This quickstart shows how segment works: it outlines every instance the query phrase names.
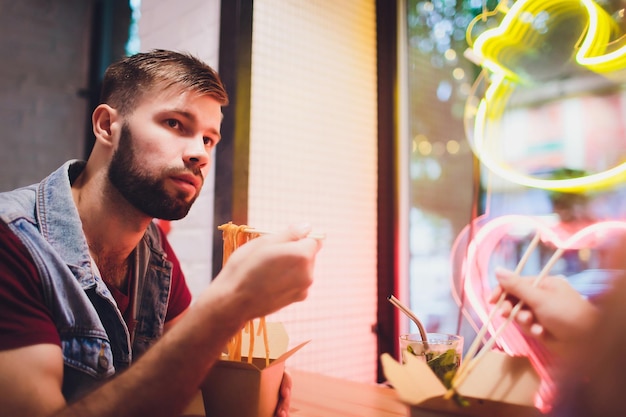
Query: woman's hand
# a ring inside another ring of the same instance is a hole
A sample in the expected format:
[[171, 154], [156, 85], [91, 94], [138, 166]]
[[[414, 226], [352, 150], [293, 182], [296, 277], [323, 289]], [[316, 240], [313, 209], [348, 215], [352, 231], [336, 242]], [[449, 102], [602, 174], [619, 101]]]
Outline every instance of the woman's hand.
[[516, 303], [521, 300], [524, 304], [523, 308], [518, 312], [514, 319], [524, 333], [539, 340], [551, 351], [556, 354], [568, 354], [571, 350], [571, 344], [576, 344], [588, 335], [597, 318], [598, 312], [597, 308], [587, 300], [570, 285], [565, 278], [557, 276], [550, 276], [543, 278], [537, 286], [532, 286], [534, 278], [523, 278], [510, 271], [499, 269], [496, 274], [499, 285], [492, 295], [491, 302], [495, 303], [500, 297], [503, 291], [507, 292], [507, 297], [502, 305], [501, 310], [503, 316], [508, 317]]

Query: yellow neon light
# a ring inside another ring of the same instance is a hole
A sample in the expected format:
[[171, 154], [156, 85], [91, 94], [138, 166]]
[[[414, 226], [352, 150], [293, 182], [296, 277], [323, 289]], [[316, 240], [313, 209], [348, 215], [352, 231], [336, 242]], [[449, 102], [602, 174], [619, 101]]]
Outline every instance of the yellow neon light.
[[[585, 29], [577, 45], [576, 63], [592, 71], [607, 74], [626, 69], [626, 44], [619, 46], [626, 39], [622, 36], [612, 41], [619, 33], [619, 29], [609, 14], [592, 0], [517, 0], [508, 11], [498, 27], [484, 32], [476, 38], [472, 48], [482, 67], [491, 75], [488, 88], [476, 107], [469, 102], [466, 108], [466, 119], [473, 119], [473, 129], [468, 129], [472, 150], [488, 169], [509, 181], [531, 187], [565, 191], [573, 191], [610, 186], [626, 179], [626, 162], [605, 171], [579, 178], [559, 180], [546, 180], [515, 172], [495, 157], [494, 144], [488, 142], [490, 123], [496, 122], [501, 118], [510, 97], [519, 85], [531, 85], [537, 81], [519, 64], [523, 53], [543, 42], [535, 25], [535, 18], [541, 13], [547, 13], [553, 23], [577, 21]], [[475, 85], [486, 81], [486, 77], [480, 76]]]
[[611, 36], [620, 31], [617, 25], [609, 15], [599, 6], [591, 0], [581, 0], [585, 6], [589, 15], [589, 28], [580, 49], [576, 55], [576, 59], [579, 64], [592, 70], [599, 73], [605, 73], [620, 70], [626, 67], [626, 44], [611, 52], [607, 52], [612, 43], [617, 43], [611, 41]]
[[511, 169], [495, 156], [494, 146], [489, 146], [485, 139], [488, 135], [488, 121], [500, 118], [508, 99], [514, 88], [513, 84], [501, 74], [493, 77], [492, 83], [485, 94], [485, 98], [481, 100], [476, 111], [474, 125], [473, 139], [470, 143], [475, 153], [484, 165], [490, 170], [501, 177], [511, 182], [530, 187], [554, 190], [574, 192], [611, 186], [626, 179], [626, 162], [604, 171], [597, 173], [575, 178], [555, 180], [544, 179], [522, 174]]

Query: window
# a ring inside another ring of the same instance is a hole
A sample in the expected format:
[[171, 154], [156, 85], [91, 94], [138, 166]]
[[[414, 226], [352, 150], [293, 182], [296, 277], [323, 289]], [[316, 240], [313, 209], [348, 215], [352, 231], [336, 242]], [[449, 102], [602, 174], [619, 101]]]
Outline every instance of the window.
[[[406, 105], [404, 127], [405, 135], [407, 189], [405, 196], [406, 202], [408, 267], [407, 276], [401, 283], [403, 297], [430, 332], [458, 333], [460, 316], [458, 307], [451, 295], [450, 281], [451, 271], [450, 250], [456, 238], [471, 220], [476, 196], [476, 167], [473, 154], [466, 138], [464, 126], [464, 108], [480, 69], [462, 56], [467, 48], [466, 29], [474, 17], [482, 11], [482, 1], [434, 1], [406, 0], [406, 21], [405, 68], [407, 93], [403, 101]], [[407, 331], [406, 324], [400, 327], [401, 331]]]
[[[555, 230], [564, 224], [562, 202], [581, 211], [581, 195], [585, 201], [585, 221], [625, 219], [623, 176], [600, 189], [589, 184], [577, 189], [544, 189], [544, 181], [597, 174], [620, 166], [626, 154], [623, 80], [616, 71], [599, 74], [575, 60], [575, 52], [581, 49], [578, 42], [587, 25], [588, 13], [582, 5], [571, 5], [567, 15], [545, 3], [535, 2], [533, 13], [520, 14], [520, 21], [526, 19], [535, 38], [526, 38], [496, 58], [509, 60], [503, 64], [516, 75], [532, 82], [517, 85], [504, 103], [501, 115], [488, 121], [484, 141], [490, 140], [492, 156], [501, 159], [491, 165], [484, 154], [477, 158], [470, 144], [477, 142], [474, 115], [487, 87], [494, 84], [493, 70], [487, 73], [467, 57], [468, 46], [482, 33], [501, 24], [506, 11], [524, 2], [466, 0], [405, 0], [404, 68], [406, 88], [403, 144], [406, 151], [406, 208], [408, 269], [402, 283], [402, 297], [430, 331], [462, 333], [471, 341], [480, 322], [470, 315], [469, 324], [459, 308], [458, 301], [467, 302], [460, 265], [466, 257], [467, 245], [481, 225], [501, 216], [518, 215], [541, 219]], [[496, 265], [514, 269], [532, 237], [527, 230], [509, 228], [493, 247], [494, 253], [481, 266], [482, 303], [493, 285], [493, 270]], [[592, 290], [589, 275], [591, 269], [613, 269], [616, 265], [608, 265], [605, 253], [596, 246], [567, 251], [550, 271], [554, 274], [565, 274], [584, 293]], [[528, 263], [524, 273], [537, 275], [553, 251], [542, 246]], [[597, 2], [602, 5], [607, 22], [624, 26], [617, 19], [624, 11], [618, 2]], [[614, 33], [608, 48], [621, 46], [622, 27]], [[416, 331], [408, 321], [400, 331]], [[506, 53], [517, 54], [514, 61]], [[485, 18], [477, 18], [483, 11]]]

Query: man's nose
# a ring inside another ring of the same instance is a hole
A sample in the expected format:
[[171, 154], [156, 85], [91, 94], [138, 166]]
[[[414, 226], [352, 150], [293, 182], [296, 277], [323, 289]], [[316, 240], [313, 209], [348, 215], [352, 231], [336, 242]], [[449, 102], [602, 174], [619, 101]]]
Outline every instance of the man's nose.
[[185, 162], [190, 164], [195, 165], [201, 168], [209, 164], [210, 158], [209, 149], [205, 146], [204, 142], [204, 138], [200, 135], [195, 136], [190, 140], [185, 149], [185, 153], [184, 158]]

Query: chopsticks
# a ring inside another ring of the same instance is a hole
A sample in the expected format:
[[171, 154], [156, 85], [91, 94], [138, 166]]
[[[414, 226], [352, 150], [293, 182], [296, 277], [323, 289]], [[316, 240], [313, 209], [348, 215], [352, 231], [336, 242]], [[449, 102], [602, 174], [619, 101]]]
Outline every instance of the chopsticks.
[[[507, 296], [507, 292], [502, 292], [496, 304], [490, 313], [486, 321], [481, 328], [474, 341], [468, 350], [465, 356], [464, 364], [473, 358], [477, 351], [484, 337], [493, 318], [504, 302]], [[538, 232], [532, 240], [516, 267], [515, 272], [516, 274], [520, 274], [530, 256], [540, 241], [540, 235]], [[464, 368], [461, 366], [459, 370], [460, 371]]]
[[[244, 234], [245, 233], [264, 235], [269, 234], [274, 234], [275, 232], [268, 231], [264, 230], [260, 230], [252, 227], [247, 227], [243, 229]], [[309, 233], [306, 238], [309, 238], [317, 240], [323, 240], [326, 238], [326, 234], [322, 233]]]
[[[516, 303], [504, 323], [502, 323], [493, 336], [489, 339], [480, 352], [476, 354], [479, 346], [495, 314], [500, 308], [508, 294], [503, 292], [491, 312], [468, 351], [464, 360], [451, 382], [451, 386], [444, 396], [445, 400], [451, 398], [456, 391], [456, 389], [466, 378], [484, 356], [494, 345], [499, 337], [505, 329], [513, 320], [524, 304], [521, 300]], [[535, 287], [546, 277], [554, 265], [560, 258], [565, 250], [561, 248], [558, 248], [536, 278], [535, 278], [531, 286]], [[539, 242], [540, 235], [537, 233], [529, 245], [525, 253], [515, 269], [515, 273], [519, 275], [532, 252]]]

